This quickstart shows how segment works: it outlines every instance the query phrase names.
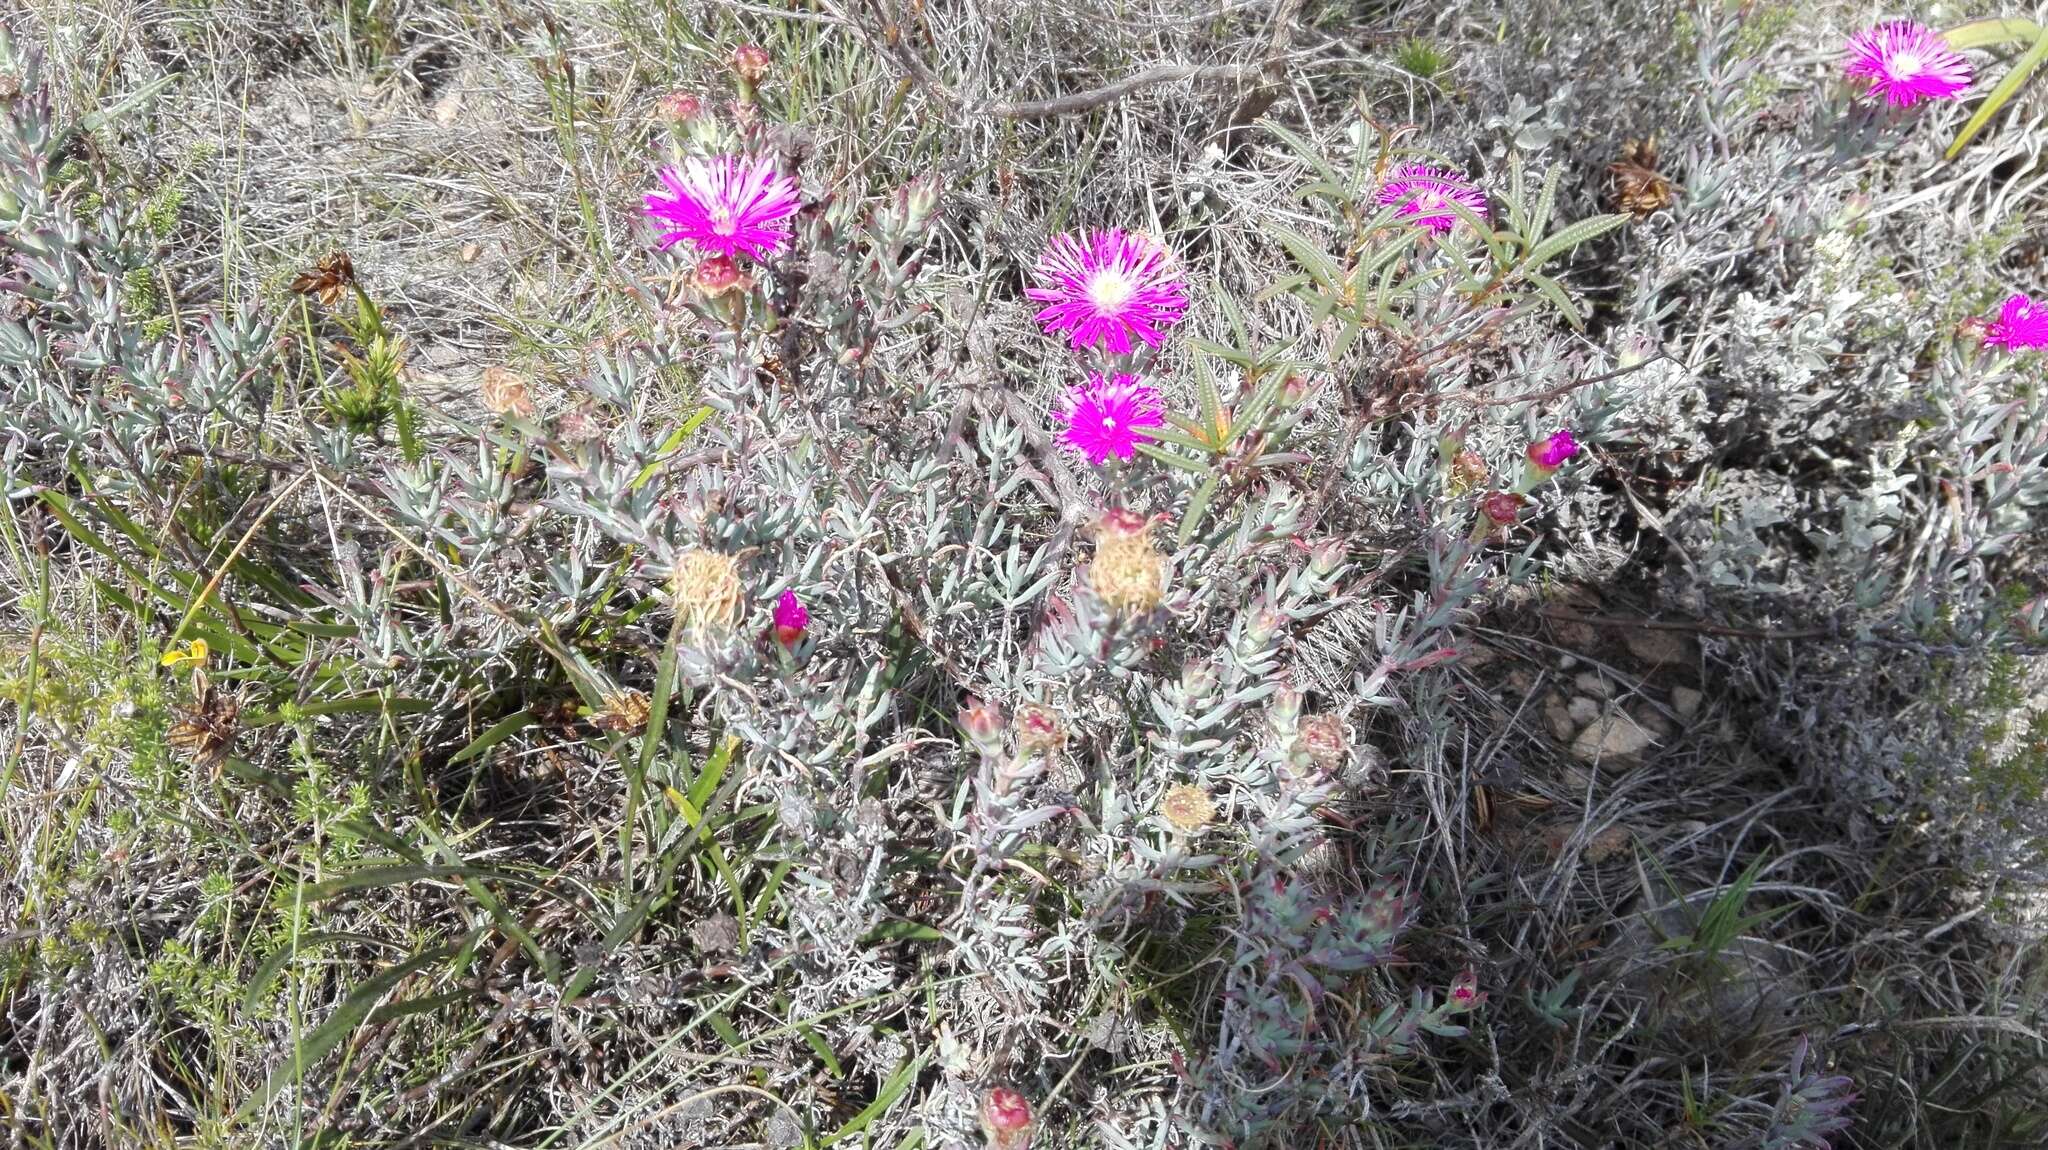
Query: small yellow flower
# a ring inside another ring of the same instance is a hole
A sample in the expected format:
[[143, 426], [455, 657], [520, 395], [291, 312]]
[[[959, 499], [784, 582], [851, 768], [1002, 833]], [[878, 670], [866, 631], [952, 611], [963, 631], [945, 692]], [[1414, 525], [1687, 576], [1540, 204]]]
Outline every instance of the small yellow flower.
[[175, 648], [164, 653], [160, 661], [162, 667], [174, 667], [189, 663], [202, 668], [208, 660], [209, 646], [204, 639], [194, 639], [182, 650]]
[[1170, 788], [1160, 802], [1159, 812], [1176, 830], [1184, 834], [1192, 834], [1206, 828], [1214, 818], [1215, 808], [1213, 801], [1205, 791], [1193, 785], [1181, 784]]

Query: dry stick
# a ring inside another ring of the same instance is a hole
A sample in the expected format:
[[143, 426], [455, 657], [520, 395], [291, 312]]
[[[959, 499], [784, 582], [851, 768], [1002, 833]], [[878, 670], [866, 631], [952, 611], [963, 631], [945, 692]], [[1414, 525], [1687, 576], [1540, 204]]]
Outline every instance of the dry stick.
[[1557, 621], [1578, 623], [1595, 626], [1636, 628], [1704, 634], [1725, 637], [1778, 641], [1828, 637], [1838, 634], [1838, 628], [1820, 627], [1787, 630], [1747, 628], [1684, 620], [1656, 620], [1641, 618], [1584, 615], [1553, 608], [1543, 608], [1536, 613], [1542, 617]]
[[1226, 156], [1233, 155], [1244, 140], [1244, 130], [1264, 115], [1280, 95], [1287, 70], [1287, 54], [1294, 37], [1294, 23], [1305, 0], [1276, 0], [1270, 20], [1261, 81], [1246, 92], [1210, 134], [1220, 137], [1219, 143]]
[[1157, 66], [1100, 88], [1046, 100], [984, 105], [974, 110], [980, 114], [1009, 119], [1041, 119], [1081, 113], [1105, 105], [1133, 92], [1159, 84], [1185, 80], [1201, 82], [1217, 80], [1238, 80], [1261, 71], [1265, 65], [1198, 65], [1176, 64]]

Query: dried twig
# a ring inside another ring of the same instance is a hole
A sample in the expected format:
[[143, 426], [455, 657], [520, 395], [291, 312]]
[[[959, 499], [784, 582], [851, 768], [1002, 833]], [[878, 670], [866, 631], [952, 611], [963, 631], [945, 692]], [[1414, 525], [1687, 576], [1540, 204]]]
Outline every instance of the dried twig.
[[1161, 84], [1185, 80], [1200, 82], [1219, 80], [1240, 80], [1259, 71], [1261, 66], [1247, 65], [1203, 65], [1173, 64], [1156, 66], [1119, 81], [1097, 88], [1052, 99], [983, 105], [975, 111], [981, 114], [1010, 119], [1041, 119], [1077, 114], [1111, 103], [1133, 92]]

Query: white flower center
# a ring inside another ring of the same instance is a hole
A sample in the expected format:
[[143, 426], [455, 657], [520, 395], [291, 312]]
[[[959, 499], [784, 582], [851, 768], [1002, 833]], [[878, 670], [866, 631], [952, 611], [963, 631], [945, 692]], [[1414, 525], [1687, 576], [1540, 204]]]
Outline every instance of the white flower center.
[[737, 233], [736, 223], [730, 210], [723, 206], [713, 207], [710, 213], [714, 233], [723, 236], [731, 236]]
[[1105, 416], [1102, 421], [1104, 428], [1113, 430], [1116, 426], [1116, 422], [1114, 418], [1110, 416]]
[[1444, 197], [1436, 191], [1426, 189], [1419, 192], [1412, 201], [1414, 208], [1423, 211], [1427, 211], [1442, 207], [1444, 203]]
[[1111, 314], [1120, 311], [1136, 293], [1137, 285], [1122, 273], [1112, 269], [1106, 269], [1097, 273], [1090, 281], [1087, 287], [1087, 296], [1099, 314]]
[[1889, 78], [1896, 81], [1911, 79], [1924, 71], [1926, 66], [1925, 61], [1914, 51], [1902, 51], [1890, 57], [1886, 64], [1886, 71]]

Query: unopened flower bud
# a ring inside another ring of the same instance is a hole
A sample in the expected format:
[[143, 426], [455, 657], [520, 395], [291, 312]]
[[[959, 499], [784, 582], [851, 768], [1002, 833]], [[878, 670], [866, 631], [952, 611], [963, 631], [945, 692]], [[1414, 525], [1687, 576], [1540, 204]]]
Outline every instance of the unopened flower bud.
[[1545, 438], [1531, 443], [1526, 450], [1527, 463], [1519, 490], [1527, 492], [1546, 480], [1580, 451], [1580, 446], [1569, 430], [1560, 430]]
[[1254, 609], [1247, 630], [1247, 636], [1254, 645], [1263, 645], [1281, 631], [1287, 625], [1286, 617], [1275, 607], [1268, 603]]
[[1034, 1130], [1034, 1118], [1029, 1101], [1015, 1089], [998, 1087], [990, 1090], [983, 1097], [980, 1114], [982, 1127], [987, 1139], [988, 1150], [1028, 1150]]
[[1344, 564], [1346, 557], [1346, 548], [1344, 540], [1340, 537], [1334, 537], [1313, 546], [1310, 555], [1310, 571], [1318, 577], [1328, 577], [1340, 569]]
[[941, 201], [942, 186], [934, 176], [920, 176], [899, 187], [895, 194], [895, 211], [905, 237], [910, 238], [922, 233], [935, 215]]
[[959, 711], [958, 722], [969, 740], [983, 757], [993, 758], [1001, 755], [1004, 720], [998, 707], [978, 698], [973, 698]]
[[700, 293], [709, 298], [715, 298], [742, 286], [746, 278], [732, 258], [721, 255], [713, 255], [700, 260], [692, 274], [691, 283]]
[[792, 589], [785, 589], [779, 598], [773, 614], [773, 629], [776, 640], [786, 647], [793, 647], [803, 638], [809, 622], [808, 611]]

